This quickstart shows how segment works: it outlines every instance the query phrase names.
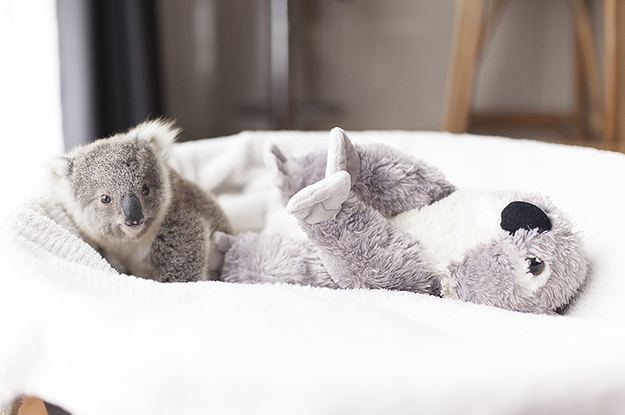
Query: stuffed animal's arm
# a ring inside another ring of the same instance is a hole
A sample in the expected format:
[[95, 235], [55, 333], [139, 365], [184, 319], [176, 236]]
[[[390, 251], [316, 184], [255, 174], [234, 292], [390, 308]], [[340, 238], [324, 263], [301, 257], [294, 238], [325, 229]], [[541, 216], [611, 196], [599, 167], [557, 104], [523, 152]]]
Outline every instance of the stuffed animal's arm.
[[284, 236], [263, 234], [248, 232], [233, 236], [220, 232], [216, 232], [213, 238], [214, 244], [213, 259], [209, 268], [213, 271], [219, 269], [222, 281], [237, 283], [285, 283], [338, 288], [337, 284], [331, 279], [314, 248], [305, 241], [294, 240]]
[[435, 295], [440, 295], [440, 284], [438, 276], [431, 272], [425, 259], [419, 242], [391, 225], [389, 221], [373, 208], [363, 203], [352, 191], [339, 212], [334, 219], [314, 223], [310, 223], [300, 220], [300, 225], [308, 237], [311, 244], [315, 246], [322, 261], [333, 280], [342, 288], [378, 288], [410, 291]]

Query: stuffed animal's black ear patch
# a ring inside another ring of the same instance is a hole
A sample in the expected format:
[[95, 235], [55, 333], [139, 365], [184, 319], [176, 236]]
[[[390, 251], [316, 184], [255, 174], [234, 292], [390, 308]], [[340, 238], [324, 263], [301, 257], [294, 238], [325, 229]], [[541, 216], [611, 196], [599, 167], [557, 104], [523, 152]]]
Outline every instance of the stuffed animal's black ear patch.
[[501, 213], [501, 228], [513, 234], [520, 229], [524, 229], [528, 230], [537, 229], [540, 234], [551, 230], [552, 225], [550, 220], [544, 211], [538, 207], [530, 203], [521, 201], [515, 201], [506, 206]]

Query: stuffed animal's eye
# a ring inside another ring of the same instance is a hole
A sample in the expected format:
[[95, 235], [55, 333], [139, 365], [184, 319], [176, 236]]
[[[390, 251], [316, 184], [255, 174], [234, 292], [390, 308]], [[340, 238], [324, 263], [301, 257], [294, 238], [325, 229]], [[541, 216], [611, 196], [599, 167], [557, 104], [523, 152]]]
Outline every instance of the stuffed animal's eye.
[[528, 258], [528, 269], [531, 274], [535, 276], [539, 275], [543, 272], [545, 268], [545, 264], [540, 259], [536, 258]]
[[141, 191], [142, 195], [148, 195], [150, 191], [150, 190], [148, 186], [144, 184]]
[[112, 201], [111, 200], [110, 196], [104, 194], [100, 196], [101, 203], [108, 204]]

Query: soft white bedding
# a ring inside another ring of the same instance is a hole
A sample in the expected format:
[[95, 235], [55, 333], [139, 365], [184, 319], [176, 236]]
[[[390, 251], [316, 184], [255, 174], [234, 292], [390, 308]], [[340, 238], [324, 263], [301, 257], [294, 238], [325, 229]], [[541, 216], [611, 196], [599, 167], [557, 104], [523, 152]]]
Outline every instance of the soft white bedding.
[[[449, 180], [461, 188], [534, 190], [551, 196], [575, 221], [584, 235], [592, 270], [589, 282], [564, 316], [529, 315], [412, 293], [375, 290], [339, 290], [283, 285], [237, 285], [218, 282], [162, 284], [116, 273], [98, 254], [65, 227], [60, 212], [26, 204], [4, 215], [0, 243], [2, 269], [0, 280], [0, 405], [21, 394], [38, 396], [76, 415], [121, 414], [527, 414], [625, 413], [625, 222], [622, 217], [625, 204], [625, 155], [536, 142], [429, 132], [347, 132], [355, 143], [386, 142], [442, 168]], [[301, 237], [295, 221], [286, 214], [261, 160], [266, 142], [275, 141], [286, 154], [298, 155], [327, 146], [328, 132], [246, 132], [235, 136], [175, 145], [170, 162], [184, 175], [216, 193], [238, 231], [280, 232]]]

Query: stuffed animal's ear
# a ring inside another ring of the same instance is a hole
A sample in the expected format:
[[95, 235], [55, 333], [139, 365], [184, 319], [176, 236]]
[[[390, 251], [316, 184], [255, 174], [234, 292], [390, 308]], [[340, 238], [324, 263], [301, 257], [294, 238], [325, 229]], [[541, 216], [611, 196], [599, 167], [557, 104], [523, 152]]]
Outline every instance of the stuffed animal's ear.
[[180, 128], [176, 127], [174, 122], [162, 119], [157, 119], [159, 120], [147, 121], [139, 125], [129, 132], [129, 136], [135, 136], [140, 139], [147, 140], [155, 149], [159, 155], [163, 157], [166, 156], [168, 150], [171, 145], [176, 139], [181, 130]]
[[540, 233], [550, 231], [552, 227], [551, 221], [544, 211], [537, 206], [527, 202], [521, 201], [514, 201], [507, 205], [501, 213], [501, 228], [513, 235], [517, 230], [522, 229], [531, 230], [535, 229]]

